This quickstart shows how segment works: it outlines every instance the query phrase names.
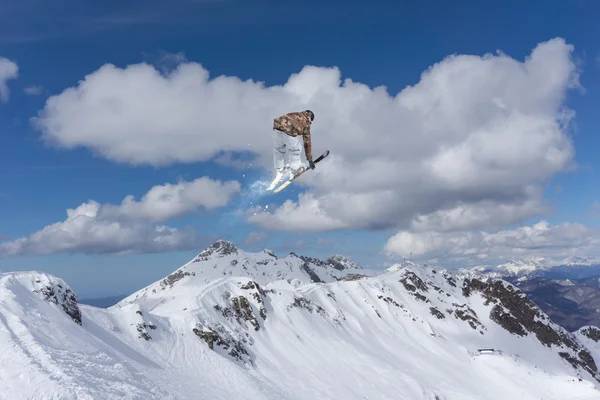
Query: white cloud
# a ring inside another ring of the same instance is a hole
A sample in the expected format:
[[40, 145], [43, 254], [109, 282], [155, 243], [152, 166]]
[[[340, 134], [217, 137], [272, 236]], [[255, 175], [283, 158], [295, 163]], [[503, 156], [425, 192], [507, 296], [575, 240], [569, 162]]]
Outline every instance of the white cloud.
[[572, 255], [591, 255], [600, 254], [600, 231], [578, 223], [564, 223], [557, 225], [551, 225], [545, 220], [531, 226], [524, 226], [510, 230], [503, 230], [493, 233], [481, 231], [463, 231], [443, 232], [435, 231], [421, 232], [401, 231], [389, 239], [384, 248], [385, 252], [392, 257], [405, 257], [411, 255], [423, 259], [429, 257], [460, 260], [469, 260], [476, 264], [481, 259], [496, 259], [500, 260], [515, 257], [526, 257], [537, 256], [562, 258]]
[[74, 209], [67, 209], [67, 219], [48, 226], [28, 236], [8, 242], [0, 243], [0, 256], [12, 256], [30, 254], [47, 254], [64, 252], [105, 253], [142, 253], [189, 249], [195, 248], [206, 239], [199, 236], [190, 228], [176, 229], [159, 223], [191, 213], [202, 207], [208, 210], [225, 206], [240, 189], [239, 182], [233, 181], [223, 183], [203, 177], [191, 182], [180, 182], [175, 185], [168, 184], [153, 187], [138, 202], [131, 196], [127, 196], [120, 205], [100, 204], [94, 200], [84, 203]]
[[24, 88], [24, 92], [29, 95], [39, 95], [43, 93], [43, 87], [38, 85], [33, 85]]
[[268, 229], [299, 231], [396, 228], [404, 229], [413, 225], [435, 225], [441, 218], [447, 231], [466, 228], [493, 229], [546, 213], [540, 187], [556, 173], [570, 168], [574, 151], [567, 129], [573, 113], [562, 104], [568, 88], [579, 87], [578, 72], [571, 58], [573, 47], [560, 38], [539, 44], [523, 63], [503, 54], [479, 56], [457, 55], [448, 57], [424, 71], [419, 82], [392, 97], [384, 87], [371, 88], [348, 79], [342, 81], [339, 69], [307, 66], [281, 86], [266, 87], [261, 83], [222, 76], [209, 79], [209, 73], [199, 64], [184, 62], [171, 72], [162, 74], [147, 63], [121, 69], [109, 64], [86, 76], [78, 85], [48, 99], [45, 108], [34, 121], [46, 141], [67, 149], [85, 147], [119, 163], [160, 165], [216, 159], [224, 163], [223, 154], [248, 151], [257, 155], [253, 164], [271, 169], [271, 118], [286, 112], [311, 108], [317, 116], [313, 125], [313, 152], [316, 156], [326, 148], [333, 152], [325, 162], [302, 177], [294, 186], [308, 184], [310, 192], [274, 211], [250, 213], [249, 222]]
[[410, 226], [412, 231], [419, 232], [438, 231], [442, 232], [449, 231], [461, 231], [486, 227], [490, 229], [499, 229], [505, 226], [508, 220], [512, 223], [523, 221], [542, 212], [549, 212], [550, 208], [543, 204], [541, 190], [535, 186], [524, 189], [523, 197], [515, 196], [514, 198], [485, 200], [468, 204], [459, 204], [449, 209], [440, 209], [430, 214], [420, 214], [414, 217]]
[[119, 206], [109, 205], [103, 206], [99, 214], [104, 219], [126, 218], [137, 220], [144, 220], [154, 222], [164, 221], [183, 216], [196, 209], [202, 207], [209, 210], [226, 206], [234, 195], [240, 191], [241, 185], [236, 181], [231, 181], [224, 183], [212, 180], [206, 177], [202, 177], [191, 182], [181, 181], [176, 184], [157, 185], [152, 188], [144, 195], [140, 201], [136, 201], [133, 196], [127, 196]]
[[9, 100], [10, 91], [6, 82], [12, 79], [16, 79], [18, 76], [19, 69], [17, 64], [10, 60], [6, 58], [0, 57], [0, 101], [5, 102]]
[[331, 217], [322, 212], [318, 201], [310, 194], [300, 194], [300, 206], [291, 200], [286, 201], [272, 213], [260, 207], [255, 207], [248, 210], [248, 222], [261, 226], [267, 229], [279, 230], [282, 225], [288, 229], [297, 233], [313, 233], [321, 231], [328, 231], [345, 229], [351, 226], [341, 221]]

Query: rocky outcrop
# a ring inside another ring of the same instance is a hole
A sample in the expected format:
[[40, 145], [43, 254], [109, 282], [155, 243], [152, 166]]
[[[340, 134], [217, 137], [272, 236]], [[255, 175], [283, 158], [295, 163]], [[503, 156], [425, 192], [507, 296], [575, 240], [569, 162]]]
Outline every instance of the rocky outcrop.
[[[248, 323], [255, 332], [261, 329], [260, 321], [266, 320], [267, 316], [265, 301], [267, 293], [257, 282], [250, 280], [245, 282], [237, 282], [238, 287], [246, 293], [242, 295], [234, 295], [230, 292], [225, 292], [223, 296], [224, 304], [216, 304], [212, 307], [226, 320], [219, 322], [213, 322], [201, 321], [192, 329], [193, 333], [204, 341], [210, 349], [230, 357], [234, 360], [244, 362], [251, 362], [251, 354], [247, 346], [251, 346], [254, 342], [248, 330]], [[253, 299], [255, 304], [248, 300]]]
[[148, 334], [148, 329], [152, 329], [152, 330], [156, 329], [156, 326], [152, 324], [148, 324], [144, 322], [143, 323], [139, 323], [136, 325], [136, 329], [139, 333], [139, 334], [138, 338], [142, 338], [148, 341], [149, 340], [153, 338]]
[[429, 299], [423, 294], [419, 292], [428, 292], [429, 289], [425, 282], [412, 271], [405, 271], [404, 275], [399, 281], [409, 293], [417, 299], [424, 302], [429, 303]]
[[401, 307], [401, 306], [397, 301], [392, 298], [388, 296], [386, 296], [378, 295], [377, 298], [384, 301], [385, 302], [390, 305], [393, 305], [397, 307]]
[[368, 278], [368, 276], [367, 275], [359, 274], [349, 274], [340, 279], [343, 281], [355, 281]]
[[220, 258], [230, 255], [238, 253], [238, 249], [232, 242], [223, 240], [218, 240], [203, 251], [197, 255], [193, 262], [198, 262], [207, 260], [214, 255]]
[[266, 318], [266, 309], [264, 306], [264, 299], [266, 296], [266, 292], [261, 288], [259, 284], [253, 281], [250, 281], [245, 284], [240, 284], [241, 289], [249, 291], [249, 293], [255, 300], [260, 306], [259, 309], [259, 314], [264, 321]]
[[580, 333], [586, 337], [596, 342], [600, 342], [600, 328], [598, 328], [593, 326], [589, 326], [583, 328], [579, 330]]
[[[46, 301], [53, 303], [60, 306], [66, 314], [70, 316], [73, 321], [80, 325], [82, 324], [82, 316], [78, 304], [77, 298], [74, 292], [65, 284], [61, 281], [56, 282], [48, 280], [41, 288], [33, 291], [40, 293]], [[37, 279], [35, 283], [42, 283], [42, 279]]]
[[352, 261], [346, 257], [339, 255], [335, 255], [328, 258], [324, 263], [340, 271], [355, 270], [361, 270], [362, 268], [357, 264]]
[[173, 285], [182, 279], [187, 276], [195, 276], [195, 272], [188, 272], [181, 269], [173, 273], [167, 276], [167, 277], [160, 281], [160, 285], [162, 290], [173, 287]]
[[319, 305], [310, 300], [303, 297], [295, 297], [294, 302], [286, 307], [289, 310], [293, 308], [301, 308], [307, 310], [312, 313], [315, 312], [323, 316], [327, 315], [326, 314], [325, 310]]
[[300, 269], [304, 271], [310, 278], [312, 283], [321, 283], [323, 282], [316, 272], [312, 269], [310, 268], [309, 263], [305, 262], [301, 265]]
[[462, 292], [466, 298], [476, 292], [482, 295], [485, 300], [484, 305], [494, 304], [489, 314], [490, 319], [514, 335], [525, 336], [533, 333], [541, 343], [549, 347], [554, 346], [560, 348], [559, 355], [575, 367], [581, 367], [600, 380], [596, 363], [587, 349], [577, 342], [576, 338], [561, 327], [554, 323], [522, 292], [509, 283], [501, 280], [489, 281], [484, 281], [475, 278], [471, 279], [467, 278], [463, 281]]
[[465, 321], [475, 330], [479, 330], [480, 334], [484, 334], [485, 327], [479, 320], [475, 311], [471, 309], [468, 305], [464, 304], [460, 305], [456, 303], [452, 303], [454, 309], [448, 309], [447, 312], [454, 315], [458, 319]]
[[235, 315], [239, 322], [240, 318], [251, 323], [256, 331], [260, 330], [260, 325], [256, 317], [254, 316], [252, 308], [246, 297], [242, 296], [238, 296], [231, 299], [232, 305], [233, 310], [235, 311]]
[[244, 362], [250, 362], [250, 355], [244, 344], [251, 344], [251, 339], [248, 335], [242, 336], [241, 340], [233, 336], [222, 324], [216, 324], [213, 328], [200, 323], [192, 329], [193, 333], [205, 342], [209, 349], [231, 357], [233, 360]]
[[[324, 283], [330, 277], [339, 281], [348, 281], [362, 279], [369, 276], [360, 272], [364, 270], [360, 266], [347, 258], [339, 255], [331, 256], [324, 261], [317, 258], [306, 256], [299, 256], [292, 251], [290, 255], [299, 259], [303, 262], [299, 268], [308, 275], [312, 283]], [[331, 270], [339, 271], [345, 273], [345, 275], [337, 276], [331, 273]]]
[[430, 313], [439, 319], [444, 319], [446, 318], [444, 314], [436, 308], [434, 307], [430, 307]]

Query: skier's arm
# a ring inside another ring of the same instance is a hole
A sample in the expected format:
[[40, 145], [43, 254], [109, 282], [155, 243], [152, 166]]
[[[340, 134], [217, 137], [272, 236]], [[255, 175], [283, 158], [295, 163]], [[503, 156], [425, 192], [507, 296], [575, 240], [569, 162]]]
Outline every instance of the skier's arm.
[[311, 137], [310, 127], [307, 127], [304, 132], [303, 135], [304, 148], [307, 161], [312, 163], [313, 158], [312, 154]]

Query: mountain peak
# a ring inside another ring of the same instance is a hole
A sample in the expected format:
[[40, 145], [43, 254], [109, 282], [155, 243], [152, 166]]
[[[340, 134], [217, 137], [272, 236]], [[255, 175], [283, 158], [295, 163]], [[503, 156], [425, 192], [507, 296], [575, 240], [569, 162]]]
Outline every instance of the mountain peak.
[[189, 262], [179, 268], [165, 278], [142, 289], [121, 300], [116, 306], [122, 306], [142, 298], [163, 298], [167, 292], [169, 298], [182, 297], [198, 291], [201, 287], [219, 279], [232, 277], [241, 278], [250, 278], [258, 284], [263, 285], [271, 282], [295, 279], [302, 283], [332, 282], [343, 280], [352, 280], [379, 274], [381, 271], [368, 270], [364, 269], [346, 257], [339, 255], [331, 256], [325, 261], [312, 257], [298, 255], [292, 252], [287, 257], [277, 257], [272, 251], [267, 249], [257, 252], [247, 252], [236, 247], [234, 243], [224, 240], [217, 240]]
[[9, 296], [25, 303], [28, 301], [20, 297], [24, 294], [23, 289], [34, 294], [39, 298], [49, 303], [54, 304], [59, 307], [75, 322], [80, 325], [82, 324], [82, 318], [76, 295], [69, 286], [62, 279], [43, 272], [33, 271], [25, 271], [21, 272], [11, 272], [0, 274], [0, 293], [4, 291], [13, 295]]
[[270, 249], [264, 249], [262, 252], [274, 258], [278, 258], [276, 254]]
[[362, 270], [363, 268], [359, 265], [347, 257], [340, 255], [333, 255], [326, 260], [326, 263], [330, 265], [334, 268], [340, 271], [351, 270]]
[[419, 267], [421, 266], [413, 262], [406, 260], [404, 260], [400, 263], [395, 263], [386, 269], [386, 271], [391, 272], [393, 272], [401, 270], [408, 267]]
[[561, 264], [567, 266], [589, 266], [596, 265], [600, 264], [600, 260], [594, 257], [586, 256], [571, 256], [563, 260]]
[[196, 260], [203, 260], [213, 255], [217, 257], [223, 257], [234, 254], [238, 254], [238, 249], [233, 242], [221, 239], [219, 239], [209, 246], [207, 248], [197, 255]]

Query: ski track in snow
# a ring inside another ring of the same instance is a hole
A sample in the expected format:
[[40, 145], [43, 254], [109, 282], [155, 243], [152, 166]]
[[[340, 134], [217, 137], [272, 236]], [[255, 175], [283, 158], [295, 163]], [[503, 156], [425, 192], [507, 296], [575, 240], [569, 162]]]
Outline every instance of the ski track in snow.
[[[423, 281], [437, 284], [442, 294], [430, 287], [426, 293], [428, 303], [418, 299], [399, 282], [405, 271], [401, 268], [368, 279], [337, 282], [331, 277], [327, 283], [307, 283], [309, 278], [297, 262], [263, 264], [268, 276], [284, 277], [275, 282], [260, 281], [265, 297], [248, 284], [263, 274], [244, 276], [235, 259], [263, 260], [273, 258], [260, 254], [239, 253], [230, 255], [211, 255], [207, 261], [186, 264], [180, 271], [195, 272], [162, 289], [158, 281], [107, 310], [81, 304], [82, 326], [76, 323], [56, 304], [51, 304], [32, 291], [36, 274], [0, 274], [0, 399], [188, 399], [193, 398], [291, 400], [333, 399], [356, 400], [541, 400], [600, 400], [599, 383], [586, 373], [578, 383], [575, 369], [531, 335], [520, 337], [511, 334], [489, 319], [490, 307], [478, 293], [463, 297], [459, 281], [454, 288], [438, 273], [411, 268]], [[234, 360], [216, 345], [214, 351], [191, 330], [199, 324], [214, 328], [219, 325], [248, 350], [252, 365]], [[224, 309], [233, 305], [226, 296], [245, 296], [260, 327], [257, 331], [249, 321], [224, 317]], [[471, 308], [485, 328], [483, 335], [445, 310], [462, 306]], [[598, 360], [600, 345], [590, 339], [580, 338]], [[480, 348], [499, 348], [502, 354], [469, 354]], [[150, 340], [140, 337], [141, 324], [146, 324]], [[436, 319], [429, 307], [436, 307], [446, 318]], [[261, 305], [266, 310], [266, 320], [259, 315]], [[326, 277], [331, 271], [313, 269]], [[332, 276], [344, 276], [336, 269]]]
[[[54, 304], [50, 304], [38, 298], [21, 285], [13, 284], [11, 288], [16, 301], [8, 303], [4, 300], [0, 304], [0, 317], [2, 337], [0, 351], [2, 364], [10, 367], [0, 369], [0, 398], [15, 399], [25, 398], [74, 399], [96, 399], [104, 397], [130, 399], [153, 398], [152, 393], [157, 390], [157, 385], [145, 380], [142, 374], [138, 373], [129, 365], [114, 357], [102, 346], [95, 347], [93, 339]], [[159, 398], [170, 398], [164, 392]]]

